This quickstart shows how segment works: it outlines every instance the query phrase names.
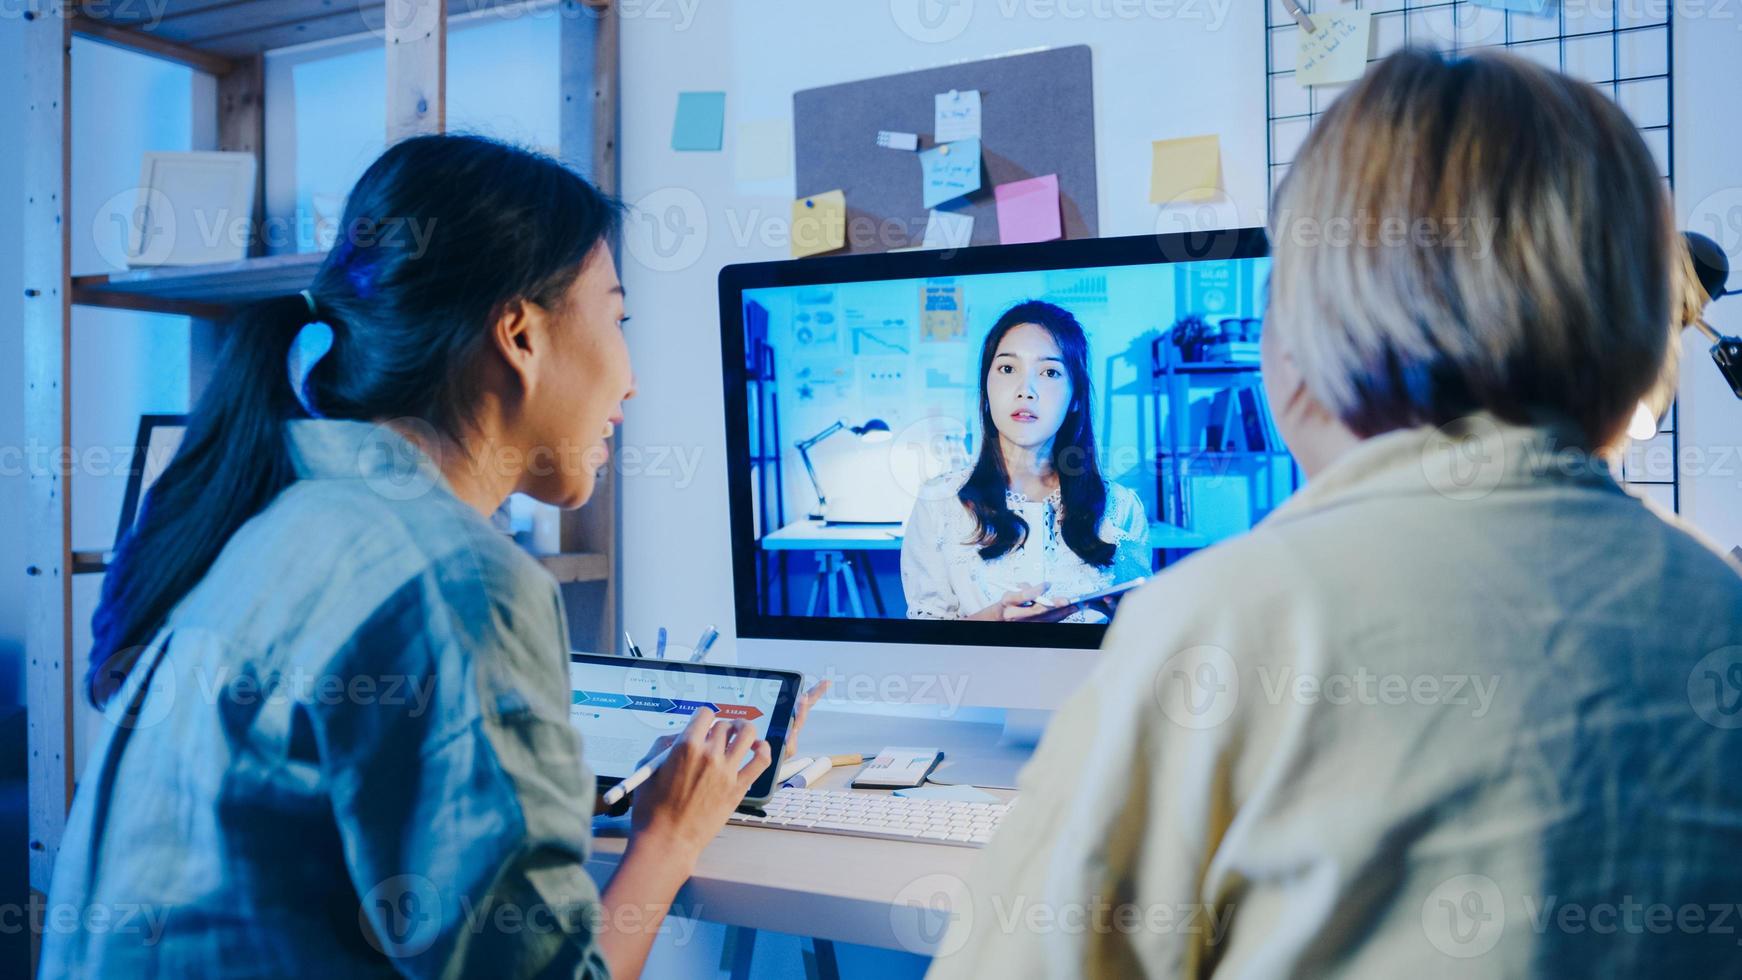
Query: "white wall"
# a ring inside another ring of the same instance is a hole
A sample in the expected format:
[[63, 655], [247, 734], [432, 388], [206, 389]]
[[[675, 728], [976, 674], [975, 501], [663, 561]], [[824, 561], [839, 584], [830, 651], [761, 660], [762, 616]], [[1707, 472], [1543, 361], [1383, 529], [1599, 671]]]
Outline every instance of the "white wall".
[[[72, 272], [76, 275], [123, 270], [126, 228], [134, 213], [142, 154], [148, 150], [181, 151], [193, 149], [196, 133], [209, 132], [214, 112], [196, 113], [192, 96], [196, 74], [189, 69], [114, 47], [76, 38], [73, 45], [72, 179], [69, 215]], [[75, 306], [72, 319], [72, 440], [80, 461], [70, 484], [74, 549], [104, 550], [112, 547], [127, 480], [126, 474], [140, 414], [188, 411], [189, 332], [186, 318]], [[100, 596], [102, 576], [88, 575], [74, 578], [74, 662], [82, 675], [90, 647], [90, 619]], [[82, 767], [87, 740], [99, 716], [76, 698], [75, 765]]]
[[[671, 228], [644, 215], [631, 221], [623, 261], [640, 395], [628, 408], [625, 445], [643, 450], [640, 467], [624, 462], [625, 626], [645, 634], [664, 624], [681, 637], [718, 622], [730, 644], [731, 603], [715, 276], [723, 264], [786, 258], [782, 229], [793, 188], [791, 179], [741, 186], [733, 181], [732, 153], [737, 123], [764, 118], [791, 121], [791, 94], [800, 89], [1040, 47], [1087, 43], [1093, 48], [1100, 221], [1105, 236], [1262, 223], [1266, 214], [1263, 10], [1258, 3], [1144, 4], [897, 0], [878, 2], [764, 0], [754, 3], [645, 4], [626, 10], [623, 26], [622, 196], [659, 219], [681, 207], [690, 236], [681, 249]], [[1742, 13], [1688, 3], [1676, 16], [1677, 206], [1685, 222], [1700, 200], [1723, 220], [1733, 261], [1742, 260], [1742, 141], [1735, 70], [1742, 61]], [[1742, 411], [1709, 362], [1704, 345], [1691, 339], [1683, 391], [1683, 513], [1727, 548], [1742, 542]], [[1146, 201], [1150, 140], [1212, 131], [1221, 135], [1226, 200], [1193, 215], [1166, 214]], [[727, 91], [726, 153], [672, 153], [668, 141], [678, 91]], [[669, 449], [701, 455], [695, 478], [644, 464]], [[1742, 298], [1717, 304], [1713, 320], [1733, 333], [1742, 332]], [[944, 18], [930, 33], [914, 12], [928, 9]], [[673, 270], [672, 253], [689, 261]]]
[[[1682, 227], [1711, 236], [1726, 249], [1733, 268], [1742, 267], [1742, 76], [1742, 12], [1728, 5], [1682, 4], [1675, 25], [1676, 213]], [[1742, 546], [1742, 402], [1736, 399], [1709, 358], [1709, 343], [1695, 330], [1685, 334], [1680, 411], [1682, 512], [1724, 549]], [[1729, 297], [1710, 307], [1709, 321], [1727, 335], [1742, 335], [1742, 297]], [[1731, 276], [1729, 288], [1742, 291], [1742, 270]]]
[[[307, 45], [270, 54], [267, 60], [267, 213], [274, 226], [293, 230], [294, 238], [268, 241], [272, 252], [314, 250], [312, 196], [323, 193], [341, 199], [385, 146], [385, 50], [379, 37]], [[559, 63], [557, 13], [550, 7], [454, 20], [448, 42], [448, 130], [472, 132], [556, 153], [559, 139]]]
[[[791, 179], [740, 187], [733, 179], [732, 155], [738, 122], [790, 118], [792, 93], [816, 86], [1045, 47], [1087, 43], [1093, 48], [1100, 229], [1108, 237], [1177, 229], [1261, 224], [1266, 200], [1263, 8], [1250, 0], [1148, 5], [1174, 16], [1145, 17], [1142, 4], [1010, 2], [1011, 10], [1055, 11], [1052, 16], [1004, 15], [1004, 3], [760, 0], [754, 3], [643, 4], [635, 16], [626, 7], [622, 36], [622, 165], [624, 198], [662, 217], [673, 203], [682, 207], [694, 236], [676, 254], [694, 260], [676, 270], [656, 253], [654, 240], [670, 256], [677, 241], [642, 217], [627, 229], [623, 273], [634, 322], [629, 326], [640, 394], [627, 408], [624, 443], [646, 454], [624, 464], [625, 626], [640, 634], [665, 624], [680, 638], [717, 622], [731, 645], [732, 606], [715, 277], [724, 264], [786, 258], [784, 229], [793, 190]], [[1199, 214], [1167, 213], [1147, 202], [1151, 140], [1205, 133], [1221, 134], [1227, 199]], [[670, 131], [677, 92], [691, 90], [727, 91], [726, 153], [672, 153]], [[672, 449], [702, 459], [692, 481], [674, 468], [655, 469], [644, 464]], [[924, 6], [949, 11], [935, 33], [911, 15]], [[1138, 7], [1135, 18], [1068, 17], [1067, 11], [1117, 10]]]

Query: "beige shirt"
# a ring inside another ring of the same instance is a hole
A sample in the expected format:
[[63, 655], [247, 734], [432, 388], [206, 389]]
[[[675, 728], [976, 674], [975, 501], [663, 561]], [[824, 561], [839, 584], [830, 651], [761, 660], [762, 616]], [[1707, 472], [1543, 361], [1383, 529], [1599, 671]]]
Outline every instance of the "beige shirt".
[[[1062, 604], [1151, 574], [1148, 519], [1138, 494], [1125, 486], [1108, 482], [1105, 508], [1098, 529], [1099, 538], [1115, 546], [1114, 559], [1107, 567], [1092, 566], [1070, 549], [1063, 536], [1062, 492], [1056, 490], [1043, 500], [1031, 500], [1013, 490], [1006, 490], [1006, 504], [1027, 528], [1023, 541], [1004, 555], [988, 560], [979, 556], [978, 521], [957, 496], [971, 473], [965, 470], [929, 481], [918, 496], [905, 529], [899, 565], [909, 619], [960, 619], [987, 608], [1009, 592], [1044, 583], [1048, 586], [1042, 597]], [[1062, 621], [1100, 624], [1107, 619], [1099, 610], [1082, 609]]]
[[1553, 449], [1552, 435], [1476, 419], [1474, 441], [1456, 444], [1430, 429], [1393, 433], [1360, 443], [1248, 535], [1181, 562], [1123, 602], [1092, 674], [1056, 716], [1021, 782], [1022, 796], [967, 883], [955, 883], [955, 914], [932, 977], [1322, 976], [1719, 975], [1742, 964], [1742, 584], [1737, 567], [1620, 489], [1600, 464]]

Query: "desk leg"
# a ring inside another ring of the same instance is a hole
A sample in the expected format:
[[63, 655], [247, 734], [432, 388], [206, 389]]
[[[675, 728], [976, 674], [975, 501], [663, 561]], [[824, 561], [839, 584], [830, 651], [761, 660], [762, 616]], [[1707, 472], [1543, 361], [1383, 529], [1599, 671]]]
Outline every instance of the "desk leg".
[[730, 980], [749, 980], [757, 931], [751, 928], [731, 926], [726, 931], [726, 948], [723, 952], [723, 966], [728, 967]]
[[853, 554], [858, 566], [863, 571], [873, 604], [878, 616], [883, 617], [887, 615], [885, 607], [871, 562], [872, 552], [864, 551]]
[[807, 938], [804, 942], [806, 947], [803, 951], [805, 957], [808, 961], [806, 975], [815, 980], [839, 980], [840, 975], [833, 941], [816, 938]]
[[[865, 619], [864, 608], [860, 596], [856, 574], [856, 562], [849, 557], [849, 553], [838, 553], [836, 569], [841, 589], [845, 593], [853, 618]], [[833, 596], [833, 586], [831, 586], [831, 599]]]

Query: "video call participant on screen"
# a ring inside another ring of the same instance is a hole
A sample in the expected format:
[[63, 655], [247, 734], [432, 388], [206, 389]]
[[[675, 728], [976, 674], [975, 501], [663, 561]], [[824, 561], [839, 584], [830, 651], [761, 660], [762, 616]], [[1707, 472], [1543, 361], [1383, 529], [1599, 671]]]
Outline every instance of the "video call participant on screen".
[[990, 329], [982, 347], [980, 373], [981, 450], [973, 467], [934, 479], [923, 487], [909, 520], [901, 554], [901, 574], [909, 618], [944, 619], [1100, 622], [1108, 619], [1109, 604], [1078, 605], [1071, 600], [1150, 573], [1147, 518], [1141, 501], [1132, 490], [1106, 481], [1099, 470], [1092, 424], [1093, 407], [1086, 335], [1071, 312], [1050, 303], [1026, 300], [1005, 312]]

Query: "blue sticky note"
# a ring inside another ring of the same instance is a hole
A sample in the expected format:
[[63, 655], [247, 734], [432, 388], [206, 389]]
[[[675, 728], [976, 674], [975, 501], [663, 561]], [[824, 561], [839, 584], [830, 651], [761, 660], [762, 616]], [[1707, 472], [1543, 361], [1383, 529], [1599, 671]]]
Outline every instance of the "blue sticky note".
[[922, 170], [922, 206], [928, 209], [979, 189], [981, 185], [980, 139], [970, 139], [940, 145], [919, 153]]
[[672, 136], [672, 149], [676, 151], [719, 151], [722, 146], [726, 94], [722, 92], [679, 92]]
[[1546, 13], [1550, 0], [1472, 0], [1476, 5], [1501, 10], [1542, 15]]

